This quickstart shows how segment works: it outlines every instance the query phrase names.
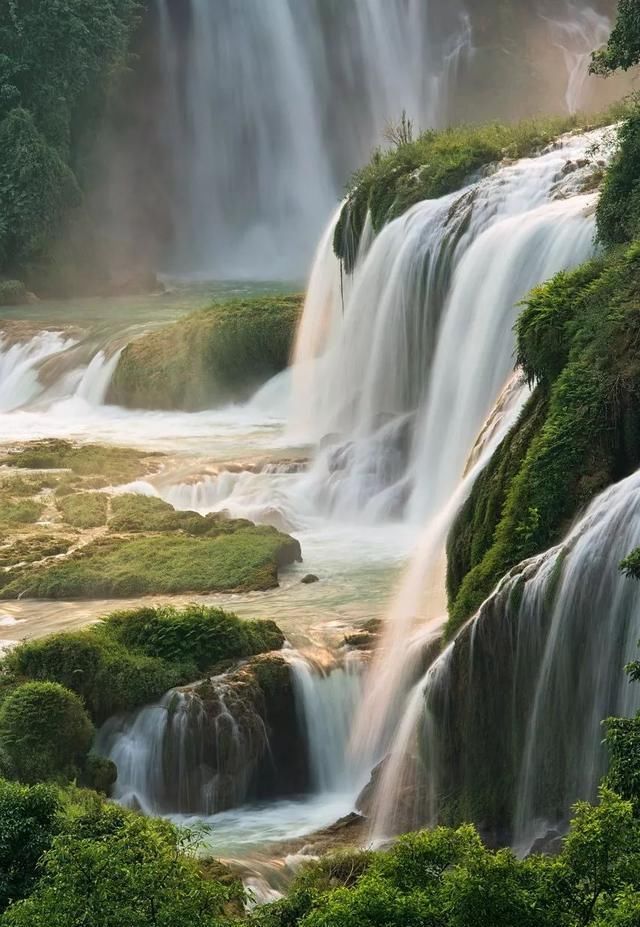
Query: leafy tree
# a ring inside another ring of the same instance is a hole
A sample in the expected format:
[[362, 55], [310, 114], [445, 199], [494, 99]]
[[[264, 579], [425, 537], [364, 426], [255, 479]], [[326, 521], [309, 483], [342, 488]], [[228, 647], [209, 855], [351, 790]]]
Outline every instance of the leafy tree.
[[6, 697], [0, 707], [0, 740], [14, 767], [18, 777], [25, 782], [36, 782], [63, 776], [73, 777], [82, 763], [93, 739], [93, 726], [80, 698], [75, 694], [57, 683], [45, 682], [28, 682], [19, 686]]
[[619, 0], [617, 20], [606, 47], [598, 52], [594, 53], [591, 66], [591, 73], [603, 75], [608, 75], [619, 69], [628, 70], [640, 62], [640, 5], [637, 0]]
[[69, 831], [56, 837], [50, 850], [45, 854], [42, 869], [43, 875], [30, 897], [10, 907], [2, 920], [2, 927], [154, 927], [213, 927], [222, 923], [224, 909], [231, 892], [219, 883], [203, 879], [189, 848], [189, 841], [167, 822], [147, 819], [110, 805], [103, 805], [93, 813], [76, 821]]
[[60, 803], [56, 792], [52, 787], [40, 784], [30, 787], [0, 779], [0, 912], [12, 902], [20, 899], [29, 893], [37, 877], [37, 865], [44, 852], [50, 847], [53, 838], [59, 829], [59, 819]]

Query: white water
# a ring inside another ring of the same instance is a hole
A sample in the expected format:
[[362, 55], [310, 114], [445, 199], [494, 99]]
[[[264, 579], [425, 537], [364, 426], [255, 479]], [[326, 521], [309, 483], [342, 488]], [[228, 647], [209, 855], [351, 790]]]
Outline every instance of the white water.
[[565, 0], [558, 10], [543, 16], [548, 24], [552, 42], [562, 53], [565, 62], [568, 78], [565, 100], [568, 113], [577, 113], [586, 101], [586, 90], [589, 79], [589, 66], [592, 52], [606, 43], [611, 30], [611, 20], [590, 6], [582, 7], [572, 0]]
[[403, 108], [423, 127], [440, 122], [447, 105], [447, 90], [470, 48], [469, 20], [458, 0], [444, 10], [426, 0], [359, 0], [329, 7], [321, 0], [215, 0], [188, 0], [178, 14], [170, 0], [156, 0], [161, 22], [158, 36], [164, 81], [163, 132], [172, 163], [172, 178], [177, 194], [172, 220], [177, 233], [173, 258], [181, 271], [198, 271], [213, 275], [271, 278], [295, 277], [308, 262], [317, 236], [349, 173], [366, 160], [389, 121], [398, 119]]
[[332, 233], [326, 233], [316, 259], [295, 353], [292, 437], [318, 443], [331, 436], [317, 456], [308, 482], [319, 509], [372, 521], [401, 513], [420, 524], [442, 507], [458, 484], [470, 449], [512, 368], [517, 304], [533, 286], [562, 269], [578, 265], [592, 252], [594, 195], [578, 195], [580, 181], [590, 172], [588, 166], [563, 175], [567, 162], [589, 160], [588, 149], [605, 138], [604, 132], [572, 137], [544, 155], [508, 165], [457, 194], [419, 204], [386, 226], [360, 258], [351, 281], [340, 287], [340, 268], [331, 250]]

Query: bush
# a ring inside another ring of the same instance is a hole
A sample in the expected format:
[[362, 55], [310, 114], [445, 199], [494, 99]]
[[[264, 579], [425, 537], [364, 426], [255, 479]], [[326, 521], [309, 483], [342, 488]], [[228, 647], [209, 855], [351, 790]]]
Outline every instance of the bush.
[[52, 787], [44, 785], [26, 786], [0, 779], [0, 913], [11, 903], [28, 895], [38, 876], [38, 864], [43, 854], [50, 846], [53, 838], [59, 829], [60, 803], [56, 792]]
[[113, 714], [135, 708], [158, 698], [173, 686], [185, 680], [188, 670], [129, 650], [90, 629], [85, 631], [57, 634], [23, 643], [12, 650], [5, 659], [7, 668], [19, 678], [58, 683], [80, 695], [95, 723], [100, 723]]
[[3, 922], [4, 927], [125, 927], [209, 927], [222, 926], [225, 906], [235, 891], [216, 882], [204, 879], [184, 837], [169, 822], [147, 819], [104, 804], [90, 815], [83, 816], [70, 827], [68, 832], [57, 836], [43, 860], [42, 876], [29, 898], [10, 906]]
[[114, 762], [106, 758], [90, 754], [87, 758], [86, 762], [80, 776], [79, 782], [82, 786], [108, 796], [117, 779], [118, 771]]
[[597, 210], [597, 230], [599, 240], [607, 246], [625, 243], [637, 237], [640, 230], [640, 103], [636, 103], [633, 113], [623, 124], [619, 133], [620, 147], [607, 172]]
[[0, 740], [12, 760], [19, 778], [26, 782], [34, 782], [61, 777], [73, 778], [93, 739], [93, 726], [80, 699], [76, 694], [56, 683], [35, 681], [22, 684], [6, 696], [0, 707]]
[[104, 633], [116, 640], [128, 649], [137, 650], [151, 657], [157, 657], [172, 663], [191, 663], [200, 671], [211, 669], [220, 661], [253, 655], [282, 647], [285, 638], [275, 623], [270, 621], [242, 621], [235, 615], [218, 608], [201, 605], [191, 605], [179, 610], [171, 606], [141, 608], [135, 611], [115, 612], [105, 618], [103, 624]]

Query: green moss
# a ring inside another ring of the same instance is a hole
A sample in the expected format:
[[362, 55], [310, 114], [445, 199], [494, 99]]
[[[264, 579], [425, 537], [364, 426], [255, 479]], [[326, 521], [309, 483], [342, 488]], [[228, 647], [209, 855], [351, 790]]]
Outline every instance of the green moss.
[[67, 552], [70, 547], [74, 542], [73, 538], [60, 535], [38, 534], [16, 538], [0, 547], [0, 567], [9, 567], [22, 563], [31, 563]]
[[74, 527], [85, 529], [103, 526], [107, 521], [108, 498], [104, 493], [90, 492], [77, 493], [79, 494], [65, 495], [59, 500], [58, 505], [65, 522]]
[[[441, 132], [427, 131], [414, 140], [387, 151], [376, 150], [369, 164], [354, 174], [350, 182], [346, 201], [335, 231], [334, 249], [349, 274], [352, 270], [367, 213], [370, 211], [374, 230], [379, 231], [386, 223], [399, 216], [420, 201], [437, 198], [460, 189], [479, 171], [506, 158], [520, 158], [535, 154], [564, 133], [584, 126], [586, 122], [576, 117], [552, 117], [544, 119], [528, 120], [509, 125], [496, 123], [481, 126], [465, 125], [447, 129]], [[589, 121], [590, 125], [606, 125], [613, 121], [613, 113], [607, 113]]]
[[247, 398], [257, 387], [287, 366], [302, 303], [302, 296], [278, 296], [220, 302], [134, 341], [122, 353], [112, 381], [108, 398], [110, 402], [134, 408], [199, 410], [229, 401]]
[[132, 709], [155, 700], [175, 685], [193, 682], [222, 662], [282, 648], [284, 635], [273, 622], [245, 621], [221, 609], [192, 605], [182, 609], [171, 607], [149, 607], [112, 613], [96, 626], [82, 631], [56, 634], [22, 643], [6, 655], [3, 667], [6, 677], [11, 681], [31, 680], [56, 683], [80, 695], [95, 723], [99, 723], [115, 713]]
[[[491, 498], [491, 475], [481, 481], [473, 499], [479, 508], [477, 519], [468, 507], [454, 527], [448, 548], [456, 552], [454, 581], [450, 583], [450, 634], [477, 609], [498, 581], [512, 566], [557, 542], [576, 515], [600, 490], [633, 470], [640, 460], [640, 357], [636, 348], [640, 340], [640, 243], [568, 275], [563, 274], [535, 292], [518, 325], [518, 356], [531, 379], [539, 380], [537, 402], [545, 405], [547, 411], [535, 421], [527, 413], [498, 451], [488, 473], [504, 472], [510, 475], [507, 491], [500, 490], [504, 501], [498, 514]], [[493, 511], [488, 523], [482, 520], [482, 510]], [[513, 455], [513, 448], [519, 443], [527, 452]]]
[[179, 527], [183, 513], [179, 513], [168, 503], [158, 498], [134, 493], [114, 496], [112, 500], [112, 513], [109, 524], [112, 531], [123, 532], [162, 531], [175, 529]]
[[83, 478], [90, 477], [95, 479], [93, 488], [112, 483], [124, 483], [135, 479], [147, 470], [146, 459], [158, 456], [132, 449], [92, 444], [78, 445], [58, 438], [30, 443], [10, 453], [0, 462], [10, 467], [39, 470], [68, 469], [75, 475]]
[[19, 597], [61, 599], [68, 598], [125, 597], [133, 595], [263, 590], [278, 586], [278, 567], [292, 562], [300, 556], [298, 541], [265, 526], [244, 526], [231, 533], [224, 532], [211, 536], [197, 537], [180, 534], [154, 534], [144, 537], [110, 537], [96, 540], [65, 559], [47, 565], [22, 568], [4, 577], [5, 584], [0, 593], [5, 598]]
[[0, 525], [9, 526], [15, 526], [32, 524], [38, 521], [44, 510], [44, 506], [40, 503], [34, 500], [22, 499], [13, 499], [5, 497], [0, 497]]

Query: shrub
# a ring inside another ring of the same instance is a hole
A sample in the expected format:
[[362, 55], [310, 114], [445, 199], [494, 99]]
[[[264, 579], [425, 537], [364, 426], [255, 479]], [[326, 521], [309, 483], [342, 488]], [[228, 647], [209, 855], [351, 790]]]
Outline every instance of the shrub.
[[59, 813], [61, 809], [57, 793], [51, 786], [44, 785], [26, 786], [0, 779], [0, 913], [13, 902], [29, 894], [38, 876], [38, 864], [43, 854], [50, 846], [53, 838], [59, 829]]
[[32, 681], [24, 683], [8, 694], [0, 707], [0, 739], [14, 765], [19, 778], [26, 782], [33, 782], [61, 777], [73, 777], [92, 741], [93, 727], [81, 700], [76, 694], [56, 683]]
[[80, 785], [108, 796], [117, 779], [118, 772], [115, 763], [107, 758], [90, 754], [87, 758], [79, 779]]
[[137, 610], [111, 613], [103, 622], [104, 633], [116, 640], [127, 648], [137, 650], [151, 657], [158, 657], [169, 662], [192, 663], [199, 670], [211, 669], [218, 662], [281, 648], [285, 639], [274, 621], [242, 621], [235, 615], [218, 608], [195, 604], [179, 610], [171, 606], [141, 608]]

